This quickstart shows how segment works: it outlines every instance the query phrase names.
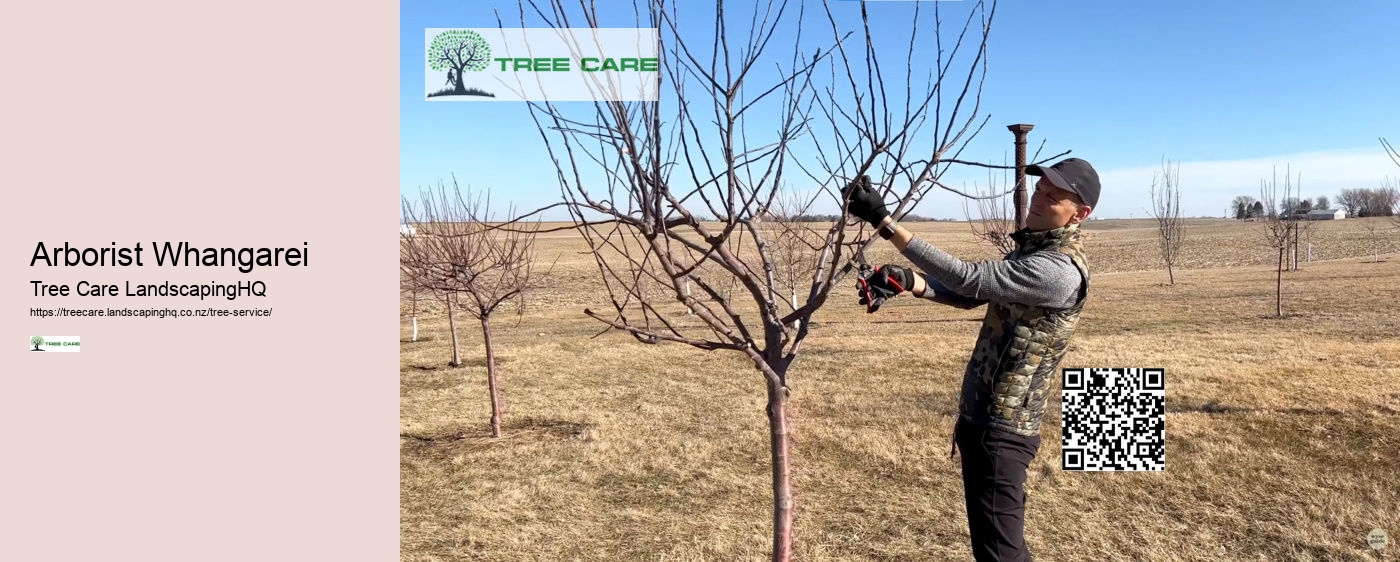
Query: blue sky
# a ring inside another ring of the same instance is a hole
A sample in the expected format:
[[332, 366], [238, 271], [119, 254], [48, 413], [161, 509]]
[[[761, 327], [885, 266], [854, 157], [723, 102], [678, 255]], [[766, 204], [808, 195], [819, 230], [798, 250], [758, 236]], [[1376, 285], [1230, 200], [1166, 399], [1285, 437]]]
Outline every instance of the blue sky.
[[[1343, 2], [1162, 2], [1012, 0], [999, 3], [992, 28], [981, 112], [992, 120], [962, 157], [999, 163], [1011, 157], [1012, 137], [1004, 125], [1032, 122], [1031, 152], [1045, 140], [1044, 156], [1068, 150], [1094, 164], [1104, 184], [1097, 217], [1144, 217], [1149, 206], [1148, 187], [1164, 156], [1179, 164], [1184, 213], [1193, 216], [1222, 216], [1234, 195], [1259, 195], [1259, 181], [1288, 165], [1301, 180], [1303, 195], [1332, 197], [1342, 188], [1373, 187], [1400, 178], [1400, 170], [1383, 155], [1378, 136], [1400, 145], [1400, 31], [1400, 1], [1372, 0]], [[401, 193], [410, 196], [454, 175], [461, 184], [492, 191], [493, 206], [511, 202], [521, 209], [535, 208], [557, 201], [560, 193], [544, 145], [524, 104], [516, 102], [424, 102], [424, 29], [434, 27], [497, 27], [496, 8], [506, 27], [520, 27], [516, 2], [473, 0], [401, 2]], [[903, 65], [913, 2], [885, 1], [866, 6], [887, 67]], [[942, 218], [963, 218], [962, 199], [940, 190], [919, 204], [916, 214]], [[704, 14], [705, 2], [680, 2], [683, 32], [707, 39], [713, 18]], [[631, 2], [598, 1], [606, 27], [634, 27]], [[946, 183], [971, 189], [988, 185], [987, 171], [954, 167], [943, 176]], [[859, 4], [836, 0], [830, 6], [841, 29], [860, 30]], [[941, 3], [947, 34], [972, 5], [972, 1]], [[924, 2], [921, 30], [931, 42], [931, 2]], [[732, 19], [730, 27], [748, 24], [745, 4], [733, 3], [728, 9], [746, 16]], [[831, 36], [823, 13], [809, 29], [826, 28], [822, 40]], [[775, 37], [775, 44], [791, 46], [796, 39], [789, 34]], [[808, 18], [818, 17], [819, 5], [808, 4]]]

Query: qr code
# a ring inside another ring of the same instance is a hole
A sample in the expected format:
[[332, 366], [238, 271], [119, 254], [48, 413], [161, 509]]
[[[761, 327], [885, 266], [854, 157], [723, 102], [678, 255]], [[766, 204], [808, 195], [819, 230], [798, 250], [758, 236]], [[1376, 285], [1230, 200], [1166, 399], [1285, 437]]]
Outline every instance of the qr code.
[[1080, 471], [1163, 471], [1165, 467], [1165, 403], [1164, 370], [1147, 368], [1062, 369], [1063, 394], [1062, 415], [1062, 469]]

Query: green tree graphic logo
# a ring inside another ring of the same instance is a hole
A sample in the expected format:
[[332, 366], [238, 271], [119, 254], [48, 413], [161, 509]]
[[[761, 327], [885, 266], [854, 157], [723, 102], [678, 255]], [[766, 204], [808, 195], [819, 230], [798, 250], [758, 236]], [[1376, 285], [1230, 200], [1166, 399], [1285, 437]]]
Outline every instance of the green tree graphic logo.
[[427, 60], [429, 68], [435, 71], [447, 71], [446, 88], [428, 95], [428, 97], [448, 95], [470, 95], [494, 97], [491, 93], [478, 89], [465, 87], [463, 73], [467, 71], [478, 72], [486, 69], [491, 56], [491, 48], [487, 41], [476, 31], [463, 29], [444, 31], [435, 36], [427, 50]]
[[32, 351], [45, 351], [39, 347], [46, 341], [40, 336], [33, 336], [30, 340], [30, 342], [33, 347]]

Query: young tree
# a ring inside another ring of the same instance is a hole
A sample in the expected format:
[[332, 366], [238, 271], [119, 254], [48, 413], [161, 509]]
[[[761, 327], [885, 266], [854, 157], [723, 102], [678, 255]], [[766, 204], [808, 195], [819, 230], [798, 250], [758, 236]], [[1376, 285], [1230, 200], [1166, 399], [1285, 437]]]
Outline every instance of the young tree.
[[[988, 170], [989, 188], [985, 194], [979, 189], [977, 198], [965, 198], [963, 202], [964, 212], [975, 238], [991, 246], [1003, 256], [1015, 249], [1015, 242], [1010, 236], [1016, 229], [1016, 211], [1012, 207], [1013, 203], [1010, 196], [1016, 191], [1014, 187], [1004, 190], [998, 187], [993, 176], [994, 171]], [[969, 209], [969, 201], [975, 201], [978, 211], [974, 219]], [[1007, 184], [1004, 172], [1002, 186]]]
[[[1301, 263], [1300, 253], [1303, 244], [1311, 239], [1312, 230], [1314, 223], [1308, 219], [1306, 212], [1300, 209], [1292, 218], [1293, 222], [1293, 237], [1290, 242], [1289, 253], [1290, 257], [1289, 270], [1296, 271], [1301, 269]], [[1310, 204], [1310, 200], [1302, 199], [1303, 203]]]
[[[772, 251], [771, 259], [784, 294], [788, 295], [790, 308], [796, 310], [799, 305], [798, 297], [804, 282], [812, 277], [823, 239], [821, 234], [812, 222], [802, 220], [816, 199], [808, 199], [791, 189], [779, 189], [775, 195], [766, 215], [755, 219], [756, 225]], [[797, 329], [801, 320], [794, 320], [790, 328]]]
[[1375, 220], [1368, 220], [1363, 222], [1363, 227], [1367, 232], [1367, 237], [1373, 248], [1373, 262], [1379, 262], [1379, 251], [1384, 242], [1384, 236], [1380, 230], [1380, 224]]
[[[460, 286], [444, 272], [449, 268], [444, 264], [447, 258], [443, 257], [446, 241], [434, 238], [432, 233], [438, 226], [419, 224], [413, 236], [400, 236], [400, 257], [401, 291], [408, 290], [412, 295], [425, 294], [445, 303], [449, 327], [452, 355], [448, 365], [456, 368], [462, 364], [456, 324], [455, 296]], [[421, 199], [429, 199], [428, 195], [420, 194]], [[408, 208], [408, 201], [404, 199], [403, 207]], [[415, 312], [417, 307], [415, 298], [414, 308]]]
[[1149, 191], [1152, 207], [1151, 213], [1158, 223], [1159, 235], [1159, 248], [1169, 275], [1169, 284], [1174, 285], [1174, 276], [1173, 267], [1179, 255], [1180, 245], [1184, 235], [1184, 222], [1181, 216], [1180, 205], [1179, 164], [1174, 169], [1169, 160], [1164, 160], [1161, 174], [1155, 172]]
[[503, 406], [500, 396], [490, 316], [506, 303], [515, 303], [519, 312], [523, 312], [525, 293], [534, 288], [532, 274], [536, 228], [499, 229], [487, 224], [491, 220], [489, 198], [462, 193], [454, 177], [451, 193], [440, 184], [437, 194], [423, 193], [417, 206], [403, 199], [403, 212], [410, 222], [419, 225], [419, 235], [406, 238], [401, 255], [401, 264], [417, 286], [445, 294], [453, 342], [453, 366], [460, 366], [453, 304], [478, 320], [483, 334], [491, 410], [490, 426], [493, 437], [500, 437]]
[[[758, 225], [774, 206], [779, 187], [793, 175], [819, 189], [838, 210], [845, 207], [838, 190], [854, 177], [873, 175], [899, 220], [913, 210], [917, 201], [935, 188], [961, 193], [939, 181], [947, 167], [957, 164], [991, 165], [958, 159], [962, 151], [987, 121], [978, 118], [994, 2], [971, 2], [953, 7], [909, 2], [909, 35], [872, 34], [868, 24], [855, 31], [841, 30], [830, 5], [776, 0], [738, 6], [754, 12], [735, 16], [730, 4], [718, 3], [714, 12], [686, 14], [688, 22], [714, 21], [708, 34], [690, 35], [700, 27], [680, 28], [674, 2], [639, 2], [639, 25], [660, 29], [663, 90], [660, 102], [596, 102], [585, 109], [545, 102], [528, 104], [557, 171], [565, 206], [591, 247], [613, 311], [584, 313], [645, 343], [677, 342], [706, 350], [725, 350], [746, 356], [762, 376], [766, 388], [773, 498], [772, 560], [788, 561], [792, 552], [793, 505], [789, 371], [810, 331], [810, 317], [857, 264], [853, 261], [872, 241], [862, 221], [839, 220], [823, 229], [798, 306], [792, 307], [776, 272], [775, 247]], [[553, 0], [534, 14], [552, 28], [572, 27], [574, 18], [596, 26], [600, 15], [591, 4]], [[907, 49], [900, 58], [877, 57], [875, 44], [894, 41]], [[941, 10], [965, 10], [951, 34], [945, 34]], [[703, 323], [699, 329], [672, 321], [688, 306]], [[769, 54], [780, 27], [789, 53]], [[813, 48], [811, 35], [831, 32], [831, 41]], [[703, 224], [696, 216], [706, 210], [719, 224]], [[937, 44], [926, 47], [918, 37], [931, 31]], [[849, 5], [867, 23], [865, 4]], [[698, 289], [693, 296], [683, 291], [687, 281]], [[658, 291], [637, 290], [645, 280]], [[927, 74], [915, 64], [931, 65]]]
[[[1276, 171], [1273, 180], [1261, 180], [1261, 201], [1269, 211], [1263, 226], [1263, 234], [1266, 245], [1278, 251], [1276, 291], [1276, 317], [1282, 318], [1281, 282], [1285, 264], [1286, 252], [1294, 240], [1299, 221], [1276, 211], [1277, 191], [1278, 185]], [[1293, 195], [1294, 187], [1290, 169], [1286, 168], [1284, 186], [1283, 198], [1287, 199]]]
[[[418, 342], [418, 299], [421, 288], [416, 283], [414, 278], [401, 258], [400, 271], [400, 302], [406, 294], [411, 300], [409, 315], [411, 320], [411, 342]], [[402, 259], [402, 250], [407, 238], [411, 238], [416, 235], [416, 227], [408, 224], [403, 224], [400, 231], [401, 253]]]
[[418, 289], [414, 284], [410, 276], [401, 263], [401, 272], [400, 301], [404, 296], [408, 296], [410, 300], [410, 307], [409, 314], [411, 321], [411, 331], [410, 342], [418, 342]]

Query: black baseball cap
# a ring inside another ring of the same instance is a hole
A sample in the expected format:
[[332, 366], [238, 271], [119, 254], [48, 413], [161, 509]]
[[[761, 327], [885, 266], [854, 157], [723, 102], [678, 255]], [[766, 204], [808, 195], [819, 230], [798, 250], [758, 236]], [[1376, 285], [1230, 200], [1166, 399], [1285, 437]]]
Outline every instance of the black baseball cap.
[[1028, 175], [1045, 177], [1056, 187], [1075, 193], [1085, 205], [1096, 207], [1100, 192], [1100, 181], [1097, 173], [1087, 161], [1077, 158], [1068, 158], [1048, 167], [1044, 167], [1037, 165], [1030, 165], [1025, 168]]

